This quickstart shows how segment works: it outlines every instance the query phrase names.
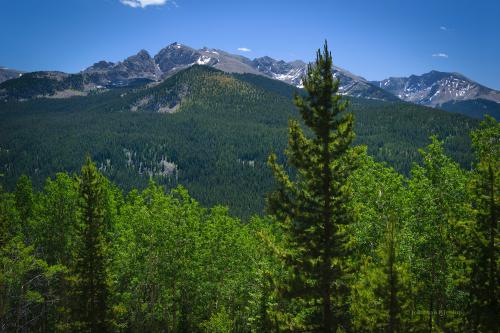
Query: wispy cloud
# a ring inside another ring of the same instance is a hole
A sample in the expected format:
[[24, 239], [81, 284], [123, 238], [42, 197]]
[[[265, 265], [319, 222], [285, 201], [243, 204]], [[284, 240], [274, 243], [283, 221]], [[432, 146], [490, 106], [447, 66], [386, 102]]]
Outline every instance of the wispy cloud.
[[135, 8], [144, 8], [148, 6], [159, 6], [164, 5], [166, 4], [168, 0], [120, 0], [121, 3], [128, 6]]
[[251, 49], [244, 47], [240, 47], [236, 50], [240, 51], [245, 52], [251, 52]]
[[448, 33], [452, 33], [454, 30], [455, 29], [442, 25], [444, 26], [440, 26], [439, 29], [440, 31]]
[[441, 53], [436, 53], [432, 54], [432, 57], [444, 58], [448, 58], [449, 57], [448, 54], [440, 52]]

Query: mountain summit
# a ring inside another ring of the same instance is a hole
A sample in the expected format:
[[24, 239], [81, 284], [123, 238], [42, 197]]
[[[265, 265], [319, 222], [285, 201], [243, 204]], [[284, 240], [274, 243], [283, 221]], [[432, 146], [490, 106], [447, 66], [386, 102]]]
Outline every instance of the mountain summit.
[[135, 55], [129, 57], [121, 62], [115, 63], [104, 61], [100, 61], [83, 71], [82, 74], [90, 78], [88, 79], [96, 84], [104, 86], [109, 85], [125, 85], [130, 81], [136, 79], [143, 79], [156, 80], [160, 79], [161, 72], [153, 59], [146, 50], [141, 50]]

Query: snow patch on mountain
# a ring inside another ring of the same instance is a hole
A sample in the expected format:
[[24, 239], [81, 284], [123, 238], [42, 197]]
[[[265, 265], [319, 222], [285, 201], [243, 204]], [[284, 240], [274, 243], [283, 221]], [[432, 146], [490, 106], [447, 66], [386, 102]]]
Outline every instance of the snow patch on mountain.
[[196, 62], [197, 64], [202, 65], [206, 65], [210, 62], [212, 58], [202, 55]]

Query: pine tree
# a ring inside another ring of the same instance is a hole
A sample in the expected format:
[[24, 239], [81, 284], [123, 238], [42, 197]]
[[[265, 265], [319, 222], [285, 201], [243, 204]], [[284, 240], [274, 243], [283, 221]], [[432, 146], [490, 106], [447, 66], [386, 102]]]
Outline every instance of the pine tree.
[[296, 95], [294, 101], [305, 123], [313, 133], [312, 137], [307, 136], [300, 126], [298, 121], [289, 121], [289, 143], [286, 152], [289, 164], [297, 170], [296, 179], [292, 180], [283, 166], [278, 164], [276, 155], [269, 156], [269, 161], [279, 188], [268, 196], [268, 208], [281, 224], [287, 236], [288, 250], [286, 261], [292, 276], [288, 282], [286, 295], [292, 307], [299, 308], [302, 313], [291, 319], [292, 324], [288, 324], [289, 329], [309, 331], [334, 332], [342, 326], [345, 309], [340, 299], [348, 292], [344, 282], [346, 247], [347, 240], [345, 228], [352, 220], [347, 206], [350, 195], [350, 190], [347, 184], [348, 177], [354, 169], [358, 151], [348, 148], [354, 138], [353, 125], [354, 119], [351, 113], [343, 114], [347, 106], [347, 101], [338, 93], [339, 81], [333, 77], [332, 56], [325, 41], [323, 52], [318, 50], [315, 64], [310, 64], [303, 84], [308, 96]]
[[100, 174], [91, 160], [87, 157], [86, 164], [82, 167], [79, 182], [79, 193], [80, 197], [79, 208], [81, 226], [79, 232], [78, 247], [76, 252], [74, 272], [75, 276], [75, 299], [76, 303], [73, 312], [76, 323], [76, 330], [84, 332], [106, 332], [107, 328], [106, 319], [108, 290], [106, 265], [107, 255], [106, 218], [107, 186], [105, 178]]
[[500, 217], [500, 125], [491, 117], [486, 117], [485, 121], [481, 123], [481, 128], [472, 133], [472, 139], [478, 161], [473, 186], [475, 194], [474, 205], [476, 212], [476, 227], [477, 243], [476, 248], [478, 252], [474, 257], [473, 272], [471, 281], [472, 291], [472, 320], [475, 330], [483, 332], [494, 332], [498, 327], [498, 322], [500, 290], [499, 249], [500, 238], [498, 225]]

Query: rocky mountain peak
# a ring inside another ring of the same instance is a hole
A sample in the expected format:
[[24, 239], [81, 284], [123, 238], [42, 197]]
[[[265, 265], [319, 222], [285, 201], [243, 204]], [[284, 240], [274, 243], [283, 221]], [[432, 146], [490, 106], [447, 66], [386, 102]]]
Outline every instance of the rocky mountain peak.
[[107, 70], [111, 68], [115, 65], [113, 62], [110, 62], [102, 60], [102, 61], [97, 62], [85, 70], [85, 72], [94, 72], [98, 71]]
[[155, 54], [154, 60], [155, 62], [163, 73], [167, 73], [172, 70], [185, 66], [189, 64], [193, 64], [200, 58], [201, 54], [196, 50], [181, 44], [177, 42], [175, 42], [160, 50], [156, 56]]
[[453, 101], [463, 101], [477, 99], [483, 99], [496, 102], [500, 102], [500, 92], [487, 88], [459, 73], [453, 72], [442, 72], [433, 70], [421, 75], [411, 75], [408, 77], [393, 77], [380, 81], [373, 81], [374, 84], [406, 101], [423, 105], [435, 107]]
[[143, 49], [141, 49], [135, 56], [142, 59], [150, 59], [152, 58], [149, 53], [149, 52]]
[[131, 80], [140, 79], [157, 80], [161, 74], [152, 58], [147, 51], [141, 50], [137, 54], [127, 58], [121, 62], [115, 63], [104, 61], [100, 61], [83, 71], [82, 74], [86, 76], [88, 81], [96, 85], [101, 85], [105, 86], [110, 85], [127, 85]]

